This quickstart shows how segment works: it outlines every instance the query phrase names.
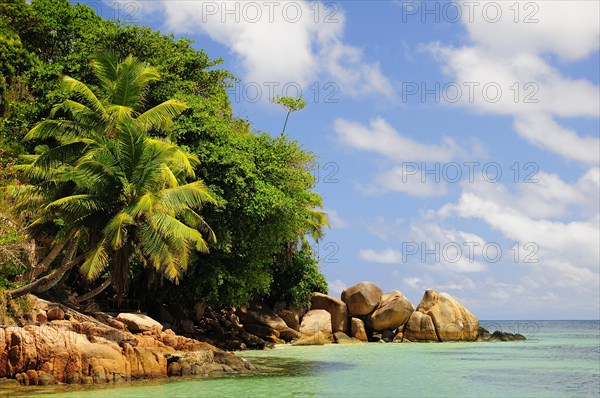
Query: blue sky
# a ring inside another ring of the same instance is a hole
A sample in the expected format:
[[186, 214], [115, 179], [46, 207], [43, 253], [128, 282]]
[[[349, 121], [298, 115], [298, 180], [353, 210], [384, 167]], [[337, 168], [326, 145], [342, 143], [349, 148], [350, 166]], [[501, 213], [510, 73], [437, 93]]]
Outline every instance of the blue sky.
[[427, 287], [450, 292], [481, 319], [596, 319], [600, 317], [600, 186], [599, 3], [594, 1], [496, 1], [453, 2], [361, 1], [331, 2], [277, 1], [267, 2], [171, 1], [108, 2], [110, 6], [93, 4], [106, 17], [115, 17], [192, 39], [213, 58], [223, 57], [225, 66], [242, 80], [230, 93], [236, 114], [249, 119], [255, 128], [279, 135], [286, 113], [269, 101], [270, 95], [294, 95], [299, 86], [308, 107], [290, 117], [287, 132], [319, 157], [317, 190], [323, 195], [332, 226], [319, 246], [319, 258], [333, 295], [362, 280], [374, 281], [385, 291], [399, 289], [416, 305]]

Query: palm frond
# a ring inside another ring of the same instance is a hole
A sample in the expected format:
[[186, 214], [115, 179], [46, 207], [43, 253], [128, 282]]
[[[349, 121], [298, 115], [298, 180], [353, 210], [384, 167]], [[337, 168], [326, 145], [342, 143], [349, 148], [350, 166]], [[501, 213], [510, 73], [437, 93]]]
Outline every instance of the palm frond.
[[146, 111], [137, 117], [136, 120], [138, 124], [146, 129], [155, 126], [163, 126], [165, 122], [178, 116], [189, 107], [186, 103], [176, 100], [168, 100]]
[[75, 94], [93, 111], [99, 116], [101, 120], [107, 120], [108, 116], [104, 107], [102, 103], [96, 96], [89, 88], [88, 86], [78, 80], [68, 76], [64, 76], [62, 79], [64, 85], [67, 89]]
[[114, 249], [119, 249], [125, 243], [126, 237], [126, 227], [135, 223], [135, 221], [132, 216], [125, 211], [121, 211], [110, 220], [104, 229], [104, 238], [109, 242], [110, 246]]
[[209, 248], [206, 242], [198, 230], [191, 228], [175, 218], [166, 214], [158, 212], [154, 212], [149, 217], [149, 219], [159, 233], [164, 236], [173, 237], [179, 240], [186, 240], [194, 243], [197, 251], [202, 252], [208, 252]]
[[108, 265], [109, 261], [109, 256], [107, 248], [108, 244], [103, 240], [92, 250], [91, 250], [86, 260], [80, 268], [80, 272], [86, 280], [91, 281], [97, 278]]
[[216, 201], [209, 193], [208, 189], [204, 183], [200, 180], [188, 184], [172, 188], [164, 189], [159, 193], [159, 203], [166, 208], [174, 212], [178, 212], [187, 207], [194, 208], [198, 208], [207, 203], [216, 203]]
[[65, 137], [77, 138], [84, 135], [84, 130], [80, 124], [74, 121], [57, 119], [49, 119], [41, 122], [28, 132], [23, 139], [27, 141], [34, 140], [42, 140], [55, 139], [59, 140]]

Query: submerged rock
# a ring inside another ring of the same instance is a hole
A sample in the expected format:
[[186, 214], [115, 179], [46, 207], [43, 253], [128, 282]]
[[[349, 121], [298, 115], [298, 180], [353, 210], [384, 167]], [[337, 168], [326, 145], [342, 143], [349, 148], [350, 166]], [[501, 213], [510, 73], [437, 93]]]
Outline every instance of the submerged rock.
[[349, 337], [349, 336], [342, 332], [335, 332], [334, 335], [335, 342], [338, 344], [359, 344], [363, 342], [359, 340], [358, 339]]
[[292, 345], [296, 346], [319, 345], [323, 345], [332, 341], [328, 338], [323, 332], [319, 331], [312, 335], [301, 338], [292, 342]]

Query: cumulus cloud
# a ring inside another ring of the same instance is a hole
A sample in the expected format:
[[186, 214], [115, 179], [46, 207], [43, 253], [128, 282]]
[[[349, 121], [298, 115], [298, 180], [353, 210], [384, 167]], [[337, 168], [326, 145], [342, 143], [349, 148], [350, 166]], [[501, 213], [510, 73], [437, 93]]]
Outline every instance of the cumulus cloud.
[[457, 203], [445, 205], [439, 212], [442, 216], [454, 214], [464, 218], [477, 218], [484, 221], [507, 238], [523, 244], [532, 243], [539, 247], [539, 260], [543, 261], [555, 258], [570, 259], [571, 263], [588, 266], [597, 271], [600, 260], [600, 249], [597, 244], [600, 240], [600, 233], [597, 216], [589, 220], [564, 222], [541, 219], [537, 220], [512, 207], [505, 206], [490, 199], [484, 199], [471, 192], [464, 192]]
[[432, 145], [424, 144], [400, 133], [383, 118], [379, 117], [370, 121], [368, 126], [343, 119], [336, 119], [334, 123], [334, 129], [341, 142], [353, 148], [378, 153], [398, 162], [417, 161], [449, 161], [454, 158], [465, 153], [464, 149], [449, 137], [445, 137], [441, 143]]
[[240, 61], [245, 71], [244, 82], [263, 84], [296, 84], [306, 91], [316, 80], [337, 84], [341, 93], [353, 96], [375, 94], [390, 98], [393, 94], [392, 85], [382, 72], [378, 63], [366, 61], [362, 49], [344, 42], [343, 38], [346, 22], [344, 14], [338, 6], [332, 10], [330, 4], [302, 0], [270, 2], [256, 2], [234, 1], [223, 2], [205, 1], [173, 1], [161, 1], [166, 28], [177, 34], [191, 34], [201, 32], [227, 47]]
[[[427, 167], [433, 167], [437, 163], [447, 163], [459, 158], [465, 158], [469, 153], [471, 156], [483, 153], [477, 145], [462, 146], [449, 137], [443, 137], [440, 143], [434, 144], [423, 143], [399, 132], [383, 118], [377, 117], [367, 125], [339, 118], [334, 121], [334, 130], [339, 140], [349, 147], [362, 151], [370, 152], [385, 156], [394, 166], [378, 173], [374, 178], [372, 183], [360, 186], [361, 191], [367, 194], [376, 194], [384, 192], [402, 192], [412, 196], [421, 197], [444, 196], [447, 192], [447, 186], [443, 179], [425, 175]], [[428, 162], [428, 166], [422, 167]]]
[[454, 229], [446, 229], [434, 223], [428, 222], [418, 222], [414, 221], [408, 230], [397, 236], [394, 242], [397, 247], [389, 247], [383, 250], [363, 249], [359, 251], [359, 257], [367, 262], [383, 264], [411, 265], [422, 265], [432, 269], [447, 271], [451, 273], [466, 273], [487, 271], [488, 267], [485, 263], [485, 254], [483, 250], [487, 243], [478, 235]]
[[325, 212], [329, 221], [331, 228], [337, 229], [341, 229], [346, 228], [350, 226], [350, 223], [340, 216], [336, 210], [330, 209], [324, 209]]
[[444, 71], [462, 86], [476, 84], [474, 95], [462, 95], [459, 103], [486, 113], [512, 115], [515, 119], [515, 129], [524, 138], [535, 145], [558, 154], [563, 157], [589, 164], [598, 164], [600, 160], [600, 141], [594, 131], [576, 132], [563, 127], [556, 121], [556, 117], [600, 117], [600, 88], [591, 81], [565, 76], [548, 62], [546, 55], [556, 55], [565, 62], [583, 59], [598, 50], [600, 33], [598, 22], [599, 3], [584, 1], [544, 1], [528, 3], [535, 9], [528, 10], [528, 15], [535, 11], [536, 23], [523, 23], [524, 14], [515, 20], [514, 2], [483, 2], [479, 4], [483, 9], [487, 3], [499, 8], [502, 18], [494, 23], [485, 20], [480, 13], [475, 12], [473, 21], [463, 18], [463, 24], [467, 30], [470, 44], [457, 48], [439, 43], [430, 43], [426, 49], [443, 63]]
[[332, 282], [328, 283], [329, 290], [329, 294], [336, 295], [341, 295], [342, 291], [346, 289], [348, 287], [346, 283], [339, 279], [337, 279]]
[[359, 257], [364, 260], [368, 262], [384, 264], [402, 264], [403, 262], [402, 252], [389, 248], [388, 248], [381, 251], [377, 251], [372, 249], [361, 249], [359, 252]]

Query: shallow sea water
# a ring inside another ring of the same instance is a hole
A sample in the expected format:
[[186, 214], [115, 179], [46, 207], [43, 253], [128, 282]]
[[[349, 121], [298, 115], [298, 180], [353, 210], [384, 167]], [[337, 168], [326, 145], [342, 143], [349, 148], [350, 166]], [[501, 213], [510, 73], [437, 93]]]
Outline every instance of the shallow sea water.
[[192, 378], [155, 382], [138, 382], [126, 385], [86, 388], [67, 386], [48, 388], [27, 388], [12, 392], [10, 396], [95, 397], [125, 398], [137, 397], [392, 397], [600, 397], [600, 321], [481, 321], [482, 325], [490, 329], [524, 334], [529, 340], [516, 342], [478, 343], [424, 343], [336, 345], [297, 347], [282, 346], [266, 351], [247, 351], [240, 354], [257, 365], [261, 371], [254, 375], [231, 375], [212, 378]]

